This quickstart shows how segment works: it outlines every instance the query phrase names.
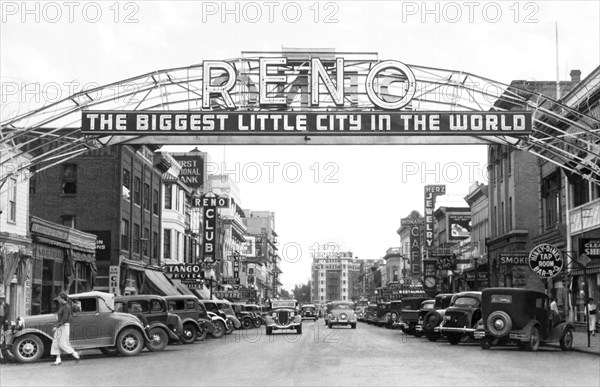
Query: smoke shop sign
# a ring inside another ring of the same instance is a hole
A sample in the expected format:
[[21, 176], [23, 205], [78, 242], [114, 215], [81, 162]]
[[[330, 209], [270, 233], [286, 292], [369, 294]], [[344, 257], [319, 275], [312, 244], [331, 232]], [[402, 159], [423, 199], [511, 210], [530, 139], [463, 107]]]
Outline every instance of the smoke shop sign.
[[529, 266], [533, 273], [542, 278], [551, 278], [557, 275], [562, 269], [564, 263], [562, 253], [559, 249], [552, 245], [548, 244], [541, 244], [532, 249], [529, 255]]
[[[532, 130], [532, 113], [525, 111], [500, 112], [496, 111], [464, 112], [448, 111], [421, 112], [403, 109], [413, 100], [417, 89], [416, 78], [409, 66], [394, 60], [376, 62], [365, 74], [360, 74], [360, 79], [364, 79], [364, 85], [356, 85], [365, 90], [368, 100], [363, 111], [358, 111], [351, 103], [357, 91], [344, 85], [346, 77], [343, 57], [327, 61], [325, 66], [320, 58], [312, 58], [306, 65], [308, 103], [306, 111], [290, 110], [288, 101], [297, 97], [296, 84], [288, 80], [286, 66], [294, 66], [284, 58], [259, 58], [258, 81], [251, 81], [247, 74], [239, 74], [232, 63], [224, 61], [203, 61], [201, 89], [197, 94], [202, 100], [201, 111], [114, 111], [88, 110], [82, 111], [82, 135], [214, 135], [219, 136], [310, 135], [380, 135], [384, 136], [415, 135], [506, 135], [517, 136], [530, 134]], [[249, 89], [258, 101], [257, 105], [245, 105], [246, 102], [233, 102], [241, 87]], [[388, 85], [394, 83], [394, 99], [389, 98]], [[389, 80], [388, 72], [395, 72], [393, 82]]]

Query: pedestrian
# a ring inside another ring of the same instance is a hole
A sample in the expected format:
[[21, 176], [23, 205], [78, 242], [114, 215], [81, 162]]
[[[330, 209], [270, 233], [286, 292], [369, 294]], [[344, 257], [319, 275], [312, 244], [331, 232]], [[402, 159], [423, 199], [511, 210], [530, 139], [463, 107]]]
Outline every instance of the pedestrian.
[[594, 299], [589, 297], [587, 306], [588, 324], [588, 328], [592, 336], [595, 336], [596, 324], [597, 305], [594, 303]]
[[76, 363], [78, 363], [80, 359], [79, 355], [73, 348], [70, 343], [70, 322], [72, 314], [72, 310], [66, 293], [62, 292], [55, 299], [60, 305], [57, 315], [58, 322], [56, 327], [53, 328], [54, 336], [51, 348], [51, 355], [56, 355], [56, 361], [50, 365], [57, 366], [62, 363], [61, 357], [61, 353], [65, 353], [71, 355], [76, 359]]
[[551, 311], [552, 316], [553, 326], [556, 326], [560, 321], [560, 313], [558, 308], [557, 301], [556, 297], [553, 297], [550, 305]]
[[4, 295], [0, 295], [0, 333], [8, 329], [9, 323], [10, 325], [10, 305], [5, 301], [5, 297]]

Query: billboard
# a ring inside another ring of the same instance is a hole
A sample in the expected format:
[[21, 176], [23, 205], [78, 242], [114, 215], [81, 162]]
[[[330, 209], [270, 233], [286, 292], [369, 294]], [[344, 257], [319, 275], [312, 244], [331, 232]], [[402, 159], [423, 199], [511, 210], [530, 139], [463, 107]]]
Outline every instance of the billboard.
[[205, 153], [201, 152], [191, 152], [187, 153], [174, 153], [170, 155], [182, 166], [179, 175], [179, 180], [192, 189], [200, 189], [204, 187], [206, 174], [205, 165], [206, 160]]
[[469, 238], [472, 227], [471, 224], [471, 214], [458, 215], [456, 214], [448, 215], [448, 226], [449, 234], [448, 236], [449, 240], [461, 240]]

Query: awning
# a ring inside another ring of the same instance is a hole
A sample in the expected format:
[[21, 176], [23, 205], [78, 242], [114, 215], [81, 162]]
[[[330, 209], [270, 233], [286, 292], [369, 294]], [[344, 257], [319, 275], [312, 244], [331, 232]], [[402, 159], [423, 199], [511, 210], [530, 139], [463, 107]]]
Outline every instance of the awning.
[[[205, 287], [201, 288], [194, 288], [190, 289], [194, 295], [196, 295], [199, 299], [208, 300], [210, 299], [210, 290]], [[212, 300], [220, 300], [220, 299], [213, 295]]]
[[170, 295], [179, 295], [183, 294], [172, 284], [162, 272], [157, 271], [147, 269], [149, 270], [145, 270], [146, 282], [145, 286], [146, 286], [155, 294], [163, 296]]
[[190, 289], [178, 279], [168, 279], [179, 291], [180, 292], [185, 295], [194, 295]]

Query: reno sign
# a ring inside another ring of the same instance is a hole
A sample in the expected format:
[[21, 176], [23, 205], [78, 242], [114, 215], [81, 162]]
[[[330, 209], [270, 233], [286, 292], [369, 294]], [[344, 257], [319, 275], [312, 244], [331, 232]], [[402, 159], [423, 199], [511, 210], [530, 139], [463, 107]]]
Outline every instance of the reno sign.
[[161, 136], [212, 136], [245, 137], [298, 136], [315, 135], [321, 138], [328, 136], [419, 136], [423, 135], [522, 136], [532, 133], [532, 116], [530, 111], [437, 111], [416, 111], [412, 105], [414, 99], [420, 105], [424, 98], [414, 74], [410, 67], [396, 60], [372, 61], [366, 68], [354, 62], [350, 64], [342, 57], [296, 59], [284, 57], [261, 57], [252, 65], [244, 67], [233, 61], [204, 61], [184, 109], [181, 105], [167, 109], [143, 108], [136, 110], [82, 110], [81, 132], [86, 135]]

